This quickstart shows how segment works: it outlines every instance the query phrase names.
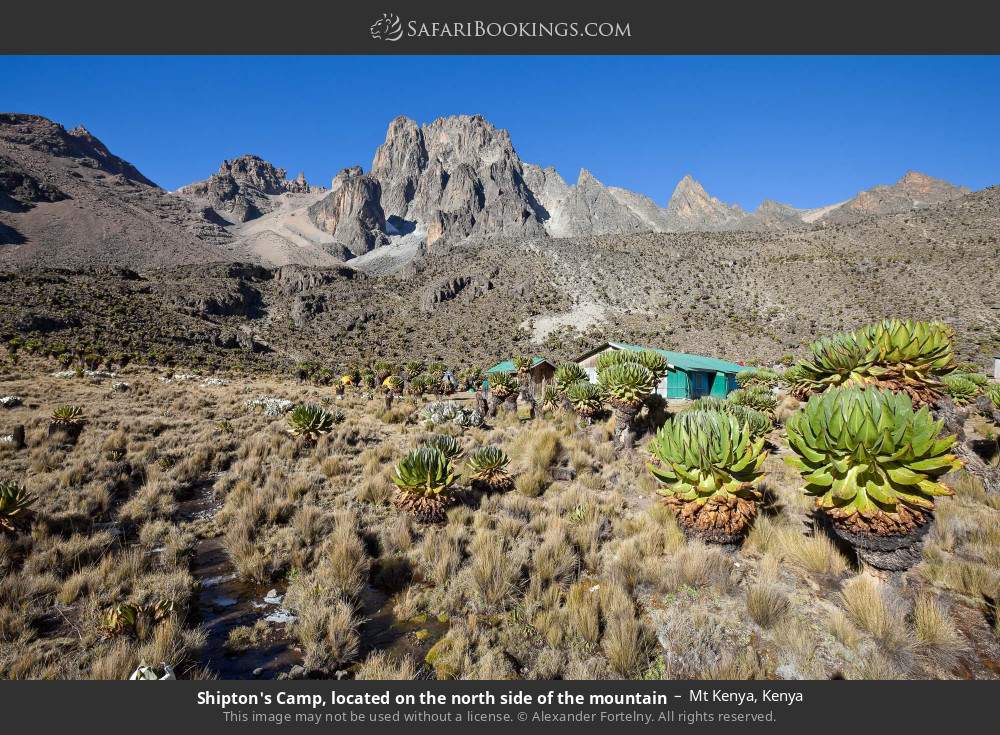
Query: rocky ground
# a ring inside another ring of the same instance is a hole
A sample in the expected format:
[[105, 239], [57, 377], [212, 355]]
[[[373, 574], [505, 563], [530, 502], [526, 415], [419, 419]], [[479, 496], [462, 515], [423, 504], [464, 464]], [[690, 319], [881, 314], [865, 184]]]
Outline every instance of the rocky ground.
[[[685, 539], [659, 498], [645, 463], [645, 437], [634, 450], [615, 452], [608, 423], [580, 429], [572, 416], [556, 412], [525, 423], [504, 415], [479, 428], [438, 427], [470, 450], [491, 442], [511, 454], [515, 486], [506, 493], [481, 495], [465, 491], [443, 526], [421, 524], [391, 506], [393, 463], [430, 434], [418, 412], [431, 398], [403, 398], [390, 409], [354, 390], [338, 400], [331, 389], [233, 370], [210, 375], [131, 366], [117, 375], [53, 376], [51, 366], [28, 357], [0, 371], [0, 395], [17, 395], [21, 403], [0, 409], [0, 433], [17, 423], [26, 427], [26, 449], [0, 443], [0, 475], [25, 484], [38, 499], [30, 533], [0, 537], [0, 677], [125, 678], [140, 662], [172, 664], [179, 677], [536, 678], [996, 678], [1000, 673], [995, 602], [1000, 591], [1000, 502], [965, 472], [950, 478], [957, 495], [941, 499], [921, 562], [900, 577], [868, 573], [813, 525], [796, 476], [780, 459], [787, 451], [780, 427], [770, 435], [765, 481], [768, 500], [743, 547], [732, 553]], [[269, 416], [260, 397], [325, 404], [344, 413], [341, 422], [314, 446], [289, 437], [280, 405]], [[125, 602], [166, 611], [158, 621], [148, 611], [134, 630], [110, 635], [102, 622], [109, 607]], [[49, 414], [62, 403], [81, 406], [87, 421], [76, 442], [48, 432]], [[974, 414], [966, 426], [969, 439], [994, 437], [996, 429]]]
[[559, 361], [609, 339], [747, 362], [768, 362], [799, 353], [814, 338], [889, 316], [943, 319], [956, 329], [963, 356], [988, 367], [1000, 349], [1000, 259], [1000, 187], [918, 211], [784, 233], [660, 233], [522, 241], [491, 239], [419, 250], [413, 261], [392, 273], [337, 267], [218, 265], [187, 266], [142, 271], [24, 269], [0, 275], [0, 337], [90, 347], [105, 355], [127, 352], [191, 367], [256, 366], [278, 369], [312, 358], [335, 368], [378, 354], [390, 359], [441, 358], [453, 363], [488, 366], [517, 352], [533, 352]]

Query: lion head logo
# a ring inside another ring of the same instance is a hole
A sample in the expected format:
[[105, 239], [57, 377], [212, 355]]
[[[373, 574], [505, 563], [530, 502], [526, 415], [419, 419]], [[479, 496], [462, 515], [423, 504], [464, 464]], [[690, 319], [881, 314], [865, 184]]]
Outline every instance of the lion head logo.
[[399, 40], [403, 36], [403, 31], [401, 21], [398, 15], [391, 13], [383, 13], [382, 17], [376, 22], [370, 26], [370, 33], [372, 38], [376, 40], [382, 40], [392, 42]]

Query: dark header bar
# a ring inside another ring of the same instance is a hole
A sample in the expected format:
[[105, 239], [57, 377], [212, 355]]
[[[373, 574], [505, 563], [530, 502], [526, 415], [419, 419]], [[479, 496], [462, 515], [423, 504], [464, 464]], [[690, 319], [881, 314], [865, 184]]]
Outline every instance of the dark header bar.
[[373, 3], [314, 2], [294, 3], [171, 0], [167, 3], [132, 2], [10, 3], [0, 18], [0, 50], [4, 53], [115, 54], [494, 54], [879, 53], [1000, 53], [1000, 34], [996, 33], [1000, 4], [957, 1], [929, 8], [913, 2], [854, 2], [821, 3], [774, 1], [659, 2], [623, 0], [598, 4], [512, 0], [494, 4], [432, 0], [421, 2], [386, 0]]

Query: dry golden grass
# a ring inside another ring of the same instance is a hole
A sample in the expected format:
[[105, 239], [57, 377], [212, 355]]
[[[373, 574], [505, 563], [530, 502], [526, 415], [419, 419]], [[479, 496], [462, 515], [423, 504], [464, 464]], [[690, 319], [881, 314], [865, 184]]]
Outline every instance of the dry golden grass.
[[787, 613], [789, 606], [788, 599], [779, 588], [771, 584], [765, 583], [761, 584], [755, 584], [747, 589], [746, 596], [747, 609], [751, 619], [763, 628], [770, 628], [780, 621]]
[[[824, 535], [807, 535], [809, 502], [781, 461], [768, 460], [768, 483], [777, 500], [758, 518], [744, 547], [732, 553], [685, 539], [644, 467], [645, 450], [615, 452], [605, 423], [582, 429], [562, 412], [526, 424], [504, 415], [488, 426], [464, 431], [451, 425], [434, 430], [458, 437], [467, 453], [481, 444], [497, 444], [512, 456], [513, 492], [483, 496], [467, 493], [449, 509], [445, 525], [424, 525], [391, 506], [393, 463], [429, 433], [413, 416], [426, 399], [399, 399], [390, 410], [353, 392], [335, 404], [348, 418], [312, 446], [290, 438], [283, 419], [244, 408], [245, 400], [263, 394], [316, 403], [334, 401], [330, 388], [232, 375], [230, 386], [160, 383], [158, 375], [135, 369], [130, 393], [110, 394], [106, 384], [25, 375], [0, 391], [26, 395], [32, 404], [17, 410], [28, 431], [29, 450], [0, 449], [0, 472], [21, 477], [38, 497], [39, 520], [28, 534], [0, 539], [0, 677], [122, 678], [141, 661], [179, 663], [178, 675], [194, 678], [212, 675], [202, 667], [204, 636], [190, 623], [196, 603], [191, 553], [199, 539], [220, 539], [238, 576], [286, 592], [284, 605], [298, 616], [289, 631], [302, 649], [303, 663], [319, 675], [347, 667], [356, 678], [411, 678], [429, 673], [442, 678], [774, 677], [779, 676], [947, 676], [961, 657], [977, 655], [950, 615], [956, 604], [985, 615], [984, 598], [1000, 591], [1000, 503], [963, 477], [956, 497], [942, 502], [922, 563], [909, 574], [905, 593], [862, 576], [842, 581], [851, 564]], [[446, 620], [427, 644], [433, 653], [421, 661], [395, 649], [369, 651], [362, 621], [378, 594], [399, 621]], [[168, 621], [128, 637], [107, 638], [99, 631], [102, 613], [116, 602], [148, 603], [169, 598], [178, 610]], [[76, 445], [62, 445], [46, 437], [46, 412], [57, 402], [84, 405], [90, 421]], [[230, 632], [228, 646], [235, 652], [257, 647], [271, 630], [258, 620]], [[190, 518], [182, 514], [194, 493], [208, 493], [208, 511]]]
[[383, 651], [373, 651], [355, 670], [355, 679], [362, 680], [411, 680], [417, 678], [418, 667], [411, 656], [405, 656], [397, 659]]
[[942, 604], [926, 593], [917, 600], [913, 613], [913, 620], [919, 654], [931, 667], [947, 672], [955, 667], [959, 659], [968, 649], [967, 641], [959, 632]]
[[895, 653], [906, 649], [913, 644], [906, 622], [908, 611], [906, 603], [893, 589], [864, 573], [848, 580], [843, 584], [840, 595], [840, 602], [849, 618], [858, 628], [871, 634], [887, 651]]
[[848, 567], [848, 562], [829, 538], [819, 532], [809, 536], [802, 534], [801, 526], [785, 520], [761, 515], [756, 521], [748, 536], [746, 543], [747, 548], [766, 554], [771, 554], [783, 560], [796, 565], [808, 573], [838, 576], [844, 573]]

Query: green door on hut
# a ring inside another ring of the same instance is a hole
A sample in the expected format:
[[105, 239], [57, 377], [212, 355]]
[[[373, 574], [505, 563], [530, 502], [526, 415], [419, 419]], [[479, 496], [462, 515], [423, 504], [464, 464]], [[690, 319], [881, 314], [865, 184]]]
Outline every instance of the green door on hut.
[[687, 372], [675, 369], [668, 372], [667, 381], [667, 398], [674, 399], [683, 399], [688, 398], [689, 392], [689, 384]]
[[725, 399], [729, 392], [735, 388], [735, 377], [722, 372], [690, 371], [675, 369], [669, 371], [667, 377], [667, 390], [666, 397], [672, 399], [694, 399], [708, 395], [721, 399]]
[[725, 399], [730, 391], [735, 387], [735, 376], [730, 377], [727, 374], [720, 372], [715, 373], [711, 388], [710, 395], [720, 399]]

